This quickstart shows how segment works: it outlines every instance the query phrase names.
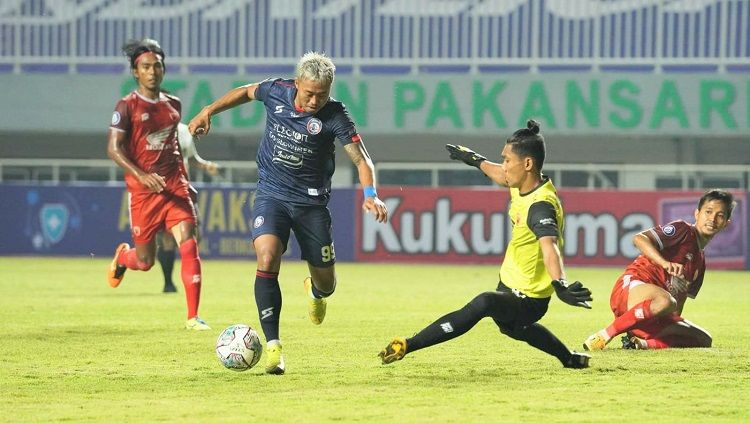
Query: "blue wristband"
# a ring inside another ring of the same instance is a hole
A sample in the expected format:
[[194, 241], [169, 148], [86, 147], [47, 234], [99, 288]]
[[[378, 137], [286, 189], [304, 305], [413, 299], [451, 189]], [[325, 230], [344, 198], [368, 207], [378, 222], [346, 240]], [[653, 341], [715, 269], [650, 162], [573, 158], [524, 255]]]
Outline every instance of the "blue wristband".
[[365, 186], [363, 189], [364, 196], [365, 198], [372, 197], [377, 197], [377, 192], [374, 186]]

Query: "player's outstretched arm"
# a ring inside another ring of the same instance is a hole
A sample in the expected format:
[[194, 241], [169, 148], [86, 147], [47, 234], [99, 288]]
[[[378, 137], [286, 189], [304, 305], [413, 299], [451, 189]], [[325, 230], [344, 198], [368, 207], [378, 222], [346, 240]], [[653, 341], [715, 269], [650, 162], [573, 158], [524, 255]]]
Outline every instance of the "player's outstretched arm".
[[449, 157], [453, 160], [460, 161], [468, 165], [475, 167], [481, 171], [495, 183], [499, 185], [507, 187], [508, 185], [507, 178], [505, 172], [500, 164], [489, 161], [483, 156], [464, 146], [450, 144], [446, 144], [446, 149], [449, 153]]
[[481, 170], [481, 163], [487, 159], [480, 154], [475, 152], [467, 147], [460, 145], [446, 144], [446, 149], [449, 153], [449, 157], [453, 160], [461, 161], [466, 164], [477, 168]]
[[364, 145], [363, 141], [347, 144], [344, 148], [357, 169], [360, 182], [364, 191], [364, 199], [362, 207], [367, 213], [372, 213], [377, 221], [382, 223], [388, 221], [388, 211], [386, 206], [383, 201], [378, 198], [376, 189], [374, 165]]
[[188, 125], [189, 130], [192, 135], [197, 136], [204, 135], [209, 133], [211, 124], [210, 120], [212, 116], [232, 108], [251, 101], [255, 99], [255, 90], [258, 84], [251, 84], [234, 88], [212, 103], [206, 106], [194, 117], [190, 121]]

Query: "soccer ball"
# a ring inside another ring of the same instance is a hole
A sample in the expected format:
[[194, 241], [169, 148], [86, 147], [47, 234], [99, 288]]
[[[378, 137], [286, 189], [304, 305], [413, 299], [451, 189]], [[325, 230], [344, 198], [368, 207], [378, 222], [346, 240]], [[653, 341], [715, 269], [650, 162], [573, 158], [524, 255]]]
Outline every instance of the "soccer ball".
[[244, 371], [250, 369], [259, 361], [262, 354], [262, 345], [259, 337], [256, 331], [248, 326], [243, 324], [235, 324], [224, 329], [217, 340], [215, 350], [219, 360], [226, 368], [236, 371]]

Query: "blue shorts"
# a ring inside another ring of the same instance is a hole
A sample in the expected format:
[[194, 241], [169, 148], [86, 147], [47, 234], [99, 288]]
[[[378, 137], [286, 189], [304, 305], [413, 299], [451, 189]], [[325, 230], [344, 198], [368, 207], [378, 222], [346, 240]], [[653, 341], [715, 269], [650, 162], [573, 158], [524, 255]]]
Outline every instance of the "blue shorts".
[[253, 211], [253, 224], [251, 232], [253, 240], [264, 234], [273, 234], [281, 239], [285, 252], [291, 230], [294, 232], [300, 247], [302, 259], [317, 267], [331, 267], [335, 262], [335, 254], [332, 233], [331, 213], [326, 206], [316, 205], [297, 205], [282, 201], [268, 196], [258, 195], [255, 200]]

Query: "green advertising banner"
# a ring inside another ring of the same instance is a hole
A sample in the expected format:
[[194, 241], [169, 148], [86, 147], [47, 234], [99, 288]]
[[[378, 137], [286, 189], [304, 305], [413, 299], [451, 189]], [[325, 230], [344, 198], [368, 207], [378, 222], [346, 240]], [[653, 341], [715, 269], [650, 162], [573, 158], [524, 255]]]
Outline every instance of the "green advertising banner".
[[[370, 133], [481, 133], [524, 126], [527, 118], [539, 119], [548, 133], [675, 135], [684, 134], [731, 135], [750, 134], [750, 77], [746, 74], [555, 74], [527, 74], [396, 76], [339, 76], [331, 94], [345, 103], [360, 128]], [[134, 88], [134, 81], [126, 76], [56, 75], [0, 75], [0, 82], [14, 102], [3, 102], [0, 126], [7, 130], [46, 129], [80, 131], [100, 130], [108, 125], [109, 116], [118, 98]], [[203, 107], [234, 87], [263, 79], [268, 76], [251, 77], [168, 74], [163, 87], [183, 100], [183, 120], [187, 121]], [[252, 103], [214, 117], [214, 130], [228, 133], [261, 131], [264, 120], [262, 106]]]

